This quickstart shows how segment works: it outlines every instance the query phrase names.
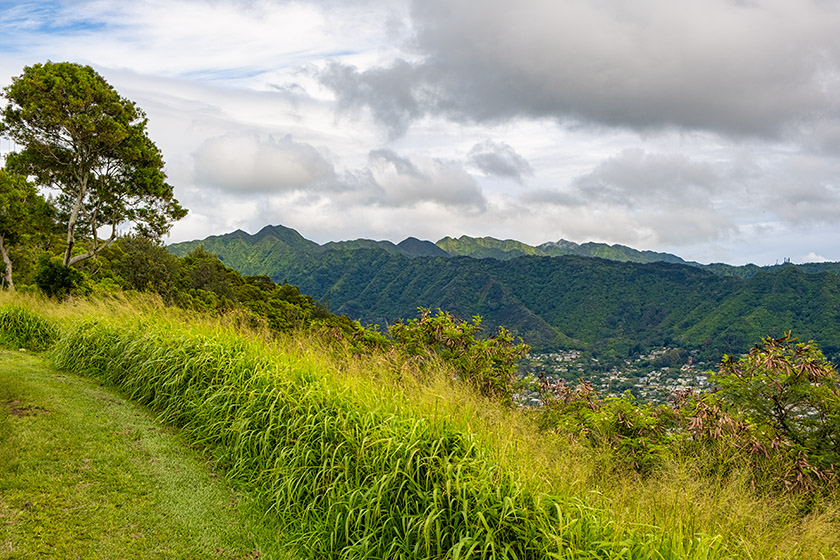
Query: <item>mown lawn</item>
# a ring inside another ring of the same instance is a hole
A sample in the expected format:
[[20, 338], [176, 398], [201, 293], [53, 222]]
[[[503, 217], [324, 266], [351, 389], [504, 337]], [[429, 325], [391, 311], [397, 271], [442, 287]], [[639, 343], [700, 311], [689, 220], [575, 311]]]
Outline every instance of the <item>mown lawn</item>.
[[66, 559], [196, 559], [295, 558], [280, 548], [269, 523], [254, 514], [253, 500], [229, 487], [200, 453], [188, 447], [173, 430], [160, 424], [146, 411], [92, 380], [56, 372], [44, 358], [26, 352], [0, 350], [0, 559], [35, 558]]

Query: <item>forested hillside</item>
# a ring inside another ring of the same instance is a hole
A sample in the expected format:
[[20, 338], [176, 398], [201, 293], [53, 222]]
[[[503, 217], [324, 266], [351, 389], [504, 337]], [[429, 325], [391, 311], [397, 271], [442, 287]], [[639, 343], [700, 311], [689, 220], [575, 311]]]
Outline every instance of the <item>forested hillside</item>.
[[[170, 250], [180, 255], [200, 245], [219, 256], [226, 264], [247, 274], [265, 274], [279, 282], [287, 281], [329, 305], [330, 309], [366, 323], [384, 324], [415, 315], [417, 307], [443, 308], [463, 317], [481, 315], [489, 326], [505, 325], [537, 349], [582, 348], [603, 359], [615, 360], [656, 347], [677, 346], [699, 350], [713, 360], [725, 353], [742, 353], [761, 336], [778, 335], [791, 330], [803, 338], [818, 340], [828, 355], [835, 358], [840, 354], [840, 281], [835, 264], [765, 267], [702, 266], [670, 262], [637, 263], [569, 255], [552, 257], [529, 255], [514, 258], [422, 257], [406, 254], [387, 242], [342, 242], [321, 246], [284, 227], [270, 225], [254, 236], [241, 232], [170, 246]], [[501, 251], [523, 250], [513, 242], [490, 243], [485, 239], [468, 241], [472, 248]], [[450, 250], [457, 240], [443, 239], [437, 247]]]

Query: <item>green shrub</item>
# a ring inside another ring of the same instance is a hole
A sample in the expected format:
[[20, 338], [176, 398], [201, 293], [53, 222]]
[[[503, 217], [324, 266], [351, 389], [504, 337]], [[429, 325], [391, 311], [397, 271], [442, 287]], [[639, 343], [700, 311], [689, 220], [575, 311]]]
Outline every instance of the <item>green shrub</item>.
[[47, 349], [57, 340], [59, 332], [57, 327], [49, 321], [21, 306], [13, 305], [0, 308], [0, 344], [13, 349], [25, 348], [30, 350], [39, 351]]
[[61, 300], [65, 298], [72, 293], [84, 289], [85, 278], [83, 274], [74, 268], [63, 265], [59, 259], [51, 259], [45, 256], [41, 260], [37, 271], [34, 278], [35, 284], [40, 288], [43, 293], [49, 297]]
[[470, 322], [456, 319], [448, 312], [437, 310], [437, 314], [433, 317], [430, 310], [420, 308], [420, 318], [407, 321], [399, 321], [390, 326], [389, 333], [409, 355], [416, 356], [435, 354], [454, 368], [462, 380], [472, 384], [484, 395], [511, 404], [516, 376], [516, 365], [530, 350], [529, 345], [515, 342], [511, 332], [500, 326], [496, 335], [482, 339], [475, 336], [482, 331], [481, 318], [477, 316]]
[[666, 406], [654, 407], [644, 403], [639, 404], [629, 391], [619, 398], [611, 397], [602, 400], [588, 383], [583, 380], [575, 387], [571, 387], [561, 380], [553, 384], [541, 383], [540, 390], [544, 405], [538, 415], [538, 424], [542, 430], [551, 430], [582, 442], [602, 452], [600, 465], [605, 472], [617, 470], [634, 472], [644, 476], [652, 475], [661, 464], [673, 455], [673, 446], [682, 436], [675, 428], [676, 416], [673, 410]]
[[751, 455], [761, 464], [771, 459], [775, 468], [785, 470], [784, 482], [788, 488], [813, 489], [822, 481], [834, 478], [840, 466], [840, 390], [836, 369], [825, 357], [813, 341], [802, 343], [788, 333], [780, 338], [765, 338], [740, 360], [724, 355], [719, 371], [710, 377], [717, 386], [715, 392], [704, 396], [695, 406], [694, 433], [707, 439], [727, 438], [731, 446]]

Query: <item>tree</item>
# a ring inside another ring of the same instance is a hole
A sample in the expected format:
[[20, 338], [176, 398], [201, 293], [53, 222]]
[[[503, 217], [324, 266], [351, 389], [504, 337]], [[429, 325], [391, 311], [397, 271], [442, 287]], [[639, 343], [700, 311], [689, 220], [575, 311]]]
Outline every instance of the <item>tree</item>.
[[[67, 231], [63, 264], [68, 266], [98, 254], [116, 238], [118, 225], [128, 222], [142, 235], [158, 237], [166, 233], [173, 222], [187, 214], [173, 196], [173, 187], [166, 183], [161, 153], [146, 133], [147, 120], [143, 111], [122, 96], [90, 67], [72, 63], [47, 63], [26, 67], [3, 92], [8, 103], [2, 111], [0, 131], [22, 146], [22, 151], [8, 155], [7, 167], [35, 179], [36, 183], [60, 191], [55, 202]], [[88, 242], [87, 251], [73, 252], [77, 238]], [[110, 227], [110, 235], [103, 241], [96, 233], [104, 226]]]
[[179, 258], [166, 250], [162, 243], [144, 236], [136, 235], [128, 235], [120, 238], [109, 251], [113, 251], [109, 258], [113, 272], [125, 281], [129, 288], [140, 291], [153, 291], [163, 296], [168, 300], [172, 295], [175, 289], [175, 283], [179, 270]]
[[9, 173], [5, 169], [0, 169], [0, 256], [4, 265], [3, 276], [3, 283], [12, 291], [14, 290], [13, 275], [13, 264], [11, 256], [11, 248], [26, 242], [34, 235], [49, 229], [52, 220], [51, 209], [48, 204], [37, 192], [35, 187], [22, 176]]

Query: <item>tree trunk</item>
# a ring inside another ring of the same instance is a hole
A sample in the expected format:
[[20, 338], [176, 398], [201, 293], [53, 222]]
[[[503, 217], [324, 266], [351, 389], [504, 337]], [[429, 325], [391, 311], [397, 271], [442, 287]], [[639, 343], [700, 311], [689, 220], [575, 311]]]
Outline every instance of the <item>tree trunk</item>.
[[71, 266], [77, 262], [93, 257], [103, 250], [116, 239], [116, 224], [112, 224], [112, 231], [109, 238], [101, 243], [95, 238], [93, 248], [86, 253], [82, 254], [76, 255], [69, 259], [67, 266]]
[[63, 262], [63, 266], [70, 266], [72, 251], [74, 244], [74, 233], [75, 227], [87, 189], [87, 175], [80, 177], [80, 190], [72, 209], [69, 217], [67, 233], [66, 246]]
[[4, 243], [4, 239], [2, 235], [0, 235], [0, 254], [2, 255], [2, 259], [5, 264], [4, 278], [7, 284], [10, 291], [14, 291], [14, 287], [12, 273], [12, 263], [9, 254], [8, 249]]

